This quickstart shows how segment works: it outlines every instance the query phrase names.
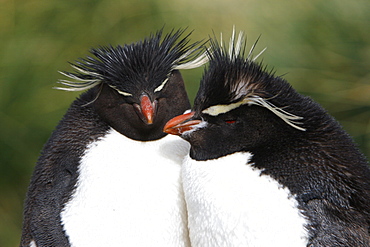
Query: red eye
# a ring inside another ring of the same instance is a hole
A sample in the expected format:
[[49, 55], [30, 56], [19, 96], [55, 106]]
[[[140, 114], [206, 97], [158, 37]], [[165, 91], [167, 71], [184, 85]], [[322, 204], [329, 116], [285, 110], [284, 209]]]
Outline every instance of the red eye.
[[226, 123], [231, 124], [235, 123], [237, 121], [235, 120], [225, 120]]

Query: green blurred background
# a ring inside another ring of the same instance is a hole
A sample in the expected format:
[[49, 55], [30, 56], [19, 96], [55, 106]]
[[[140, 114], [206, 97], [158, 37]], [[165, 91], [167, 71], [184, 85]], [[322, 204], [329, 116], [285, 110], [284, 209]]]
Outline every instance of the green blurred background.
[[[65, 0], [61, 1], [47, 0], [0, 0], [0, 172], [0, 247], [18, 246], [21, 230], [23, 201], [34, 165], [43, 145], [71, 102], [77, 97], [78, 93], [65, 92], [52, 89], [58, 79], [63, 77], [57, 71], [71, 70], [67, 62], [87, 55], [89, 48], [109, 44], [115, 45], [135, 42], [164, 26], [166, 31], [183, 27], [193, 30], [192, 41], [208, 38], [208, 34], [223, 32], [225, 37], [229, 37], [234, 24], [238, 30], [246, 31], [250, 45], [262, 34], [256, 53], [265, 47], [269, 48], [263, 55], [263, 62], [276, 70], [278, 75], [283, 75], [301, 93], [311, 96], [335, 116], [352, 136], [366, 155], [370, 156], [370, 18], [370, 0], [343, 1], [339, 0], [309, 0], [293, 1], [231, 0], [227, 1], [215, 0], [166, 0], [156, 1], [142, 0], [108, 1], [89, 0]], [[194, 99], [203, 68], [183, 72], [192, 101]]]

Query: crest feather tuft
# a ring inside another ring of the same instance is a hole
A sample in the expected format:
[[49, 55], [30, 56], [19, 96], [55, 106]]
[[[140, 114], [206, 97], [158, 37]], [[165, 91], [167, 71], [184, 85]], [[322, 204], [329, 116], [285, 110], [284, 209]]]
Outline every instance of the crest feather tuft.
[[302, 118], [282, 109], [287, 106], [280, 107], [270, 102], [279, 96], [281, 87], [291, 87], [278, 77], [274, 77], [273, 71], [268, 72], [263, 65], [254, 61], [267, 49], [265, 48], [255, 56], [253, 56], [259, 37], [253, 44], [246, 55], [247, 44], [243, 32], [239, 32], [237, 38], [234, 27], [230, 38], [229, 45], [225, 46], [221, 35], [220, 41], [214, 38], [210, 40], [211, 47], [207, 50], [210, 61], [209, 67], [202, 80], [198, 94], [195, 101], [195, 108], [203, 113], [214, 116], [230, 111], [244, 105], [255, 105], [266, 108], [280, 118], [289, 125], [304, 132], [306, 128], [300, 127]]
[[[103, 82], [103, 81], [117, 87], [119, 81], [123, 81], [133, 83], [140, 83], [147, 78], [154, 78], [162, 83], [171, 72], [172, 70], [189, 69], [197, 68], [207, 63], [209, 58], [202, 48], [202, 41], [189, 44], [190, 33], [181, 38], [186, 29], [173, 30], [169, 33], [163, 36], [163, 29], [141, 41], [127, 45], [114, 47], [110, 46], [90, 50], [93, 56], [89, 56], [80, 59], [71, 65], [75, 72], [59, 72], [71, 80], [62, 79], [57, 82], [67, 87], [56, 87], [56, 89], [71, 91], [80, 91], [89, 89]], [[156, 88], [161, 84], [156, 84], [151, 87]]]

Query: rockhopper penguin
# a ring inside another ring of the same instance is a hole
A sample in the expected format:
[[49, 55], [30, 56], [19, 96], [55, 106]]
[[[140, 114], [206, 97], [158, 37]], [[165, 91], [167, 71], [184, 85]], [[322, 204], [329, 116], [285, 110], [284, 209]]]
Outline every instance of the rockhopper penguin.
[[161, 30], [142, 41], [128, 45], [115, 47], [109, 46], [91, 50], [92, 55], [71, 64], [75, 71], [62, 73], [71, 79], [59, 81], [68, 87], [63, 89], [72, 91], [89, 90], [74, 101], [46, 144], [38, 161], [32, 177], [25, 205], [21, 246], [162, 246], [189, 246], [186, 209], [180, 179], [180, 168], [183, 157], [187, 154], [189, 147], [187, 142], [178, 137], [165, 134], [161, 131], [168, 120], [190, 108], [183, 80], [178, 70], [198, 67], [207, 61], [199, 43], [189, 44], [189, 34], [184, 37], [184, 30], [173, 31], [166, 35]]
[[358, 150], [349, 136], [333, 118], [320, 106], [311, 99], [296, 92], [284, 79], [269, 72], [260, 63], [256, 63], [252, 55], [253, 48], [247, 53], [242, 33], [236, 39], [234, 31], [228, 50], [222, 42], [212, 39], [209, 51], [210, 63], [204, 74], [197, 94], [192, 112], [176, 117], [168, 122], [165, 127], [165, 132], [181, 136], [191, 144], [190, 155], [182, 166], [183, 185], [188, 212], [189, 228], [192, 247], [243, 246], [265, 247], [278, 246], [290, 247], [307, 246], [317, 247], [340, 246], [345, 247], [370, 246], [370, 173], [366, 159]]

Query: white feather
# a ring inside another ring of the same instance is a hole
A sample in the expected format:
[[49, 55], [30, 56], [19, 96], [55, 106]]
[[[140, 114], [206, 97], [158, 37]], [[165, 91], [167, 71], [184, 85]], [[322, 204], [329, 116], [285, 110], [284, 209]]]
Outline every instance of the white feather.
[[303, 124], [300, 122], [295, 121], [303, 119], [303, 117], [297, 116], [290, 113], [278, 107], [267, 101], [267, 100], [257, 96], [253, 96], [255, 97], [250, 97], [245, 99], [245, 103], [251, 104], [258, 105], [266, 108], [272, 112], [280, 118], [289, 125], [299, 130], [303, 131], [307, 130], [306, 129], [299, 126], [296, 124]]
[[231, 58], [234, 57], [235, 45], [235, 27], [233, 27], [232, 34], [230, 38], [229, 44], [229, 48], [228, 53]]
[[[242, 55], [241, 52], [245, 50], [243, 48], [244, 44], [245, 38], [244, 32], [240, 31], [236, 40], [235, 36], [236, 36], [235, 26], [233, 26], [232, 33], [229, 41], [228, 52], [228, 57], [232, 60]], [[246, 59], [247, 60], [254, 62], [267, 48], [265, 48], [255, 56], [253, 58], [253, 52], [256, 46], [257, 42], [255, 42], [250, 49]], [[219, 44], [222, 49], [223, 47], [223, 35], [221, 32], [220, 40]], [[221, 49], [222, 53], [225, 50]]]
[[72, 74], [69, 74], [59, 71], [59, 73], [75, 81], [63, 80], [58, 80], [57, 82], [66, 86], [68, 86], [67, 88], [63, 87], [54, 87], [54, 89], [62, 90], [67, 91], [81, 91], [89, 89], [101, 83], [101, 79], [99, 75], [95, 73], [86, 71], [72, 65], [72, 67], [81, 72], [87, 74], [96, 76], [95, 79], [84, 79], [76, 76]]
[[205, 161], [195, 161], [188, 156], [183, 165], [182, 172], [183, 185], [188, 211], [189, 228], [192, 247], [226, 247], [237, 246], [260, 247], [294, 247], [306, 246], [308, 240], [305, 228], [306, 221], [297, 206], [297, 202], [287, 189], [282, 188], [280, 184], [269, 176], [261, 175], [261, 171], [253, 168], [248, 163], [252, 155], [248, 153], [237, 153], [217, 159]]
[[237, 41], [235, 47], [236, 45], [235, 52], [235, 56], [239, 55], [241, 51], [241, 49], [243, 45], [244, 39], [244, 35], [242, 31], [239, 32], [241, 33], [239, 33]]
[[34, 240], [32, 240], [29, 245], [29, 247], [37, 247], [37, 246]]
[[112, 85], [108, 85], [115, 90], [120, 94], [124, 96], [132, 96], [132, 94], [127, 92], [121, 91], [118, 89], [116, 89], [118, 88]]
[[252, 96], [247, 96], [239, 101], [237, 102], [226, 105], [214, 105], [209, 107], [201, 112], [212, 116], [216, 116], [230, 111], [239, 107], [246, 104], [251, 105], [257, 105], [263, 107], [269, 110], [289, 125], [301, 131], [307, 130], [297, 125], [303, 123], [298, 121], [303, 119], [303, 117], [297, 116], [286, 111], [281, 108], [277, 107], [271, 103], [264, 99], [258, 96]]
[[254, 62], [261, 54], [262, 56], [262, 54], [267, 48], [266, 46], [262, 51], [253, 58], [250, 60]]
[[188, 152], [189, 145], [179, 137], [170, 135], [156, 141], [144, 142], [131, 140], [112, 129], [105, 137], [90, 145], [82, 158], [79, 168], [79, 176], [75, 191], [71, 199], [66, 205], [61, 214], [62, 223], [73, 247], [116, 246], [166, 246], [170, 247], [177, 246], [184, 247], [189, 246], [186, 211], [182, 188], [180, 181], [180, 169], [183, 158]]
[[168, 81], [168, 78], [167, 78], [161, 83], [162, 84], [158, 86], [158, 87], [154, 89], [154, 92], [158, 92], [162, 90], [165, 85]]
[[194, 59], [188, 62], [180, 64], [173, 66], [173, 69], [181, 70], [182, 69], [192, 69], [197, 68], [205, 64], [209, 61], [208, 53], [206, 52], [205, 52], [201, 54]]

